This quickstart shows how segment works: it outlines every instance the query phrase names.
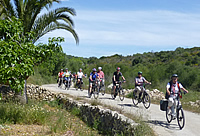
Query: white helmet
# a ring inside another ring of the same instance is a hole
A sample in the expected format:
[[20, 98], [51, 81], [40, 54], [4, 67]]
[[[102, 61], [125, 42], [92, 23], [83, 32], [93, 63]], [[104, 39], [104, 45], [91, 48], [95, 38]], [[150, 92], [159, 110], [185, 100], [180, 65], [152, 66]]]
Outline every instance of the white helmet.
[[98, 70], [102, 70], [102, 67], [98, 67]]

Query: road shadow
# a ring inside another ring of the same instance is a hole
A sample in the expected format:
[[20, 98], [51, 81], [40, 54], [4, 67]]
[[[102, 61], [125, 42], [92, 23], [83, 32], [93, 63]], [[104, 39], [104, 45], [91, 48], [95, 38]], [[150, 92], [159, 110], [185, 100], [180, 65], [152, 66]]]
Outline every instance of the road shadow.
[[134, 107], [138, 108], [139, 107], [132, 104], [117, 104], [120, 106], [125, 106], [130, 107]]
[[98, 99], [102, 99], [103, 100], [104, 99], [113, 100], [115, 100], [109, 97], [101, 97]]
[[159, 126], [172, 130], [180, 130], [178, 124], [173, 123], [171, 122], [172, 123], [167, 123], [167, 121], [151, 120], [149, 120], [144, 122], [151, 124], [158, 126]]
[[80, 96], [78, 97], [85, 98], [90, 98], [87, 96]]

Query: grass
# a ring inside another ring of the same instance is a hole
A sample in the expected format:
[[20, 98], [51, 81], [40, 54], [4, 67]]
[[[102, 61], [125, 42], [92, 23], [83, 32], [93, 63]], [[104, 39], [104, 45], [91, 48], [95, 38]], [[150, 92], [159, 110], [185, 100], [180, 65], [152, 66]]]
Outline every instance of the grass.
[[[22, 105], [18, 103], [13, 102], [3, 103], [5, 102], [0, 102], [0, 135], [62, 135], [68, 133], [72, 133], [75, 135], [80, 135], [84, 136], [89, 135], [99, 135], [97, 131], [92, 129], [89, 127], [82, 121], [76, 116], [80, 112], [78, 109], [74, 109], [70, 112], [66, 111], [66, 110], [61, 108], [62, 106], [61, 104], [60, 107], [56, 101], [48, 102], [39, 102], [30, 100], [28, 105]], [[29, 131], [30, 127], [31, 127], [33, 131]], [[37, 128], [37, 130], [33, 130]]]

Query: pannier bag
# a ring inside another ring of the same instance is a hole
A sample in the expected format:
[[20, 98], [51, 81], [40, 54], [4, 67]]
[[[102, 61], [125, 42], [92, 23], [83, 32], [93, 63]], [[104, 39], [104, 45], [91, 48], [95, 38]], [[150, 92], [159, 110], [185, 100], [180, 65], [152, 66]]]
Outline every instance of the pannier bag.
[[162, 99], [164, 100], [160, 100], [160, 110], [165, 111], [167, 110], [168, 102], [168, 100], [166, 99]]

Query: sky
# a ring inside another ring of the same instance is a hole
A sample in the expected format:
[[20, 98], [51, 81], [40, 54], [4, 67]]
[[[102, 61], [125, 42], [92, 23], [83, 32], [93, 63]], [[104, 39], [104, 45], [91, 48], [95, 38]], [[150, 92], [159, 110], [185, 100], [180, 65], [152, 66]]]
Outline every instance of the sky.
[[110, 56], [115, 54], [124, 55], [122, 56], [132, 55], [138, 53], [174, 50], [178, 47], [189, 48], [200, 46], [200, 0], [62, 0], [61, 3], [53, 5], [52, 9], [60, 7], [70, 7], [75, 9], [77, 15], [71, 17], [75, 24], [74, 28], [78, 35], [80, 40], [79, 44], [77, 45], [71, 33], [64, 30], [56, 30], [49, 33], [40, 38], [37, 43], [42, 42], [47, 43], [49, 37], [55, 37], [60, 36], [65, 38], [65, 42], [61, 44], [64, 52], [68, 55], [72, 55], [82, 57], [95, 57]]

